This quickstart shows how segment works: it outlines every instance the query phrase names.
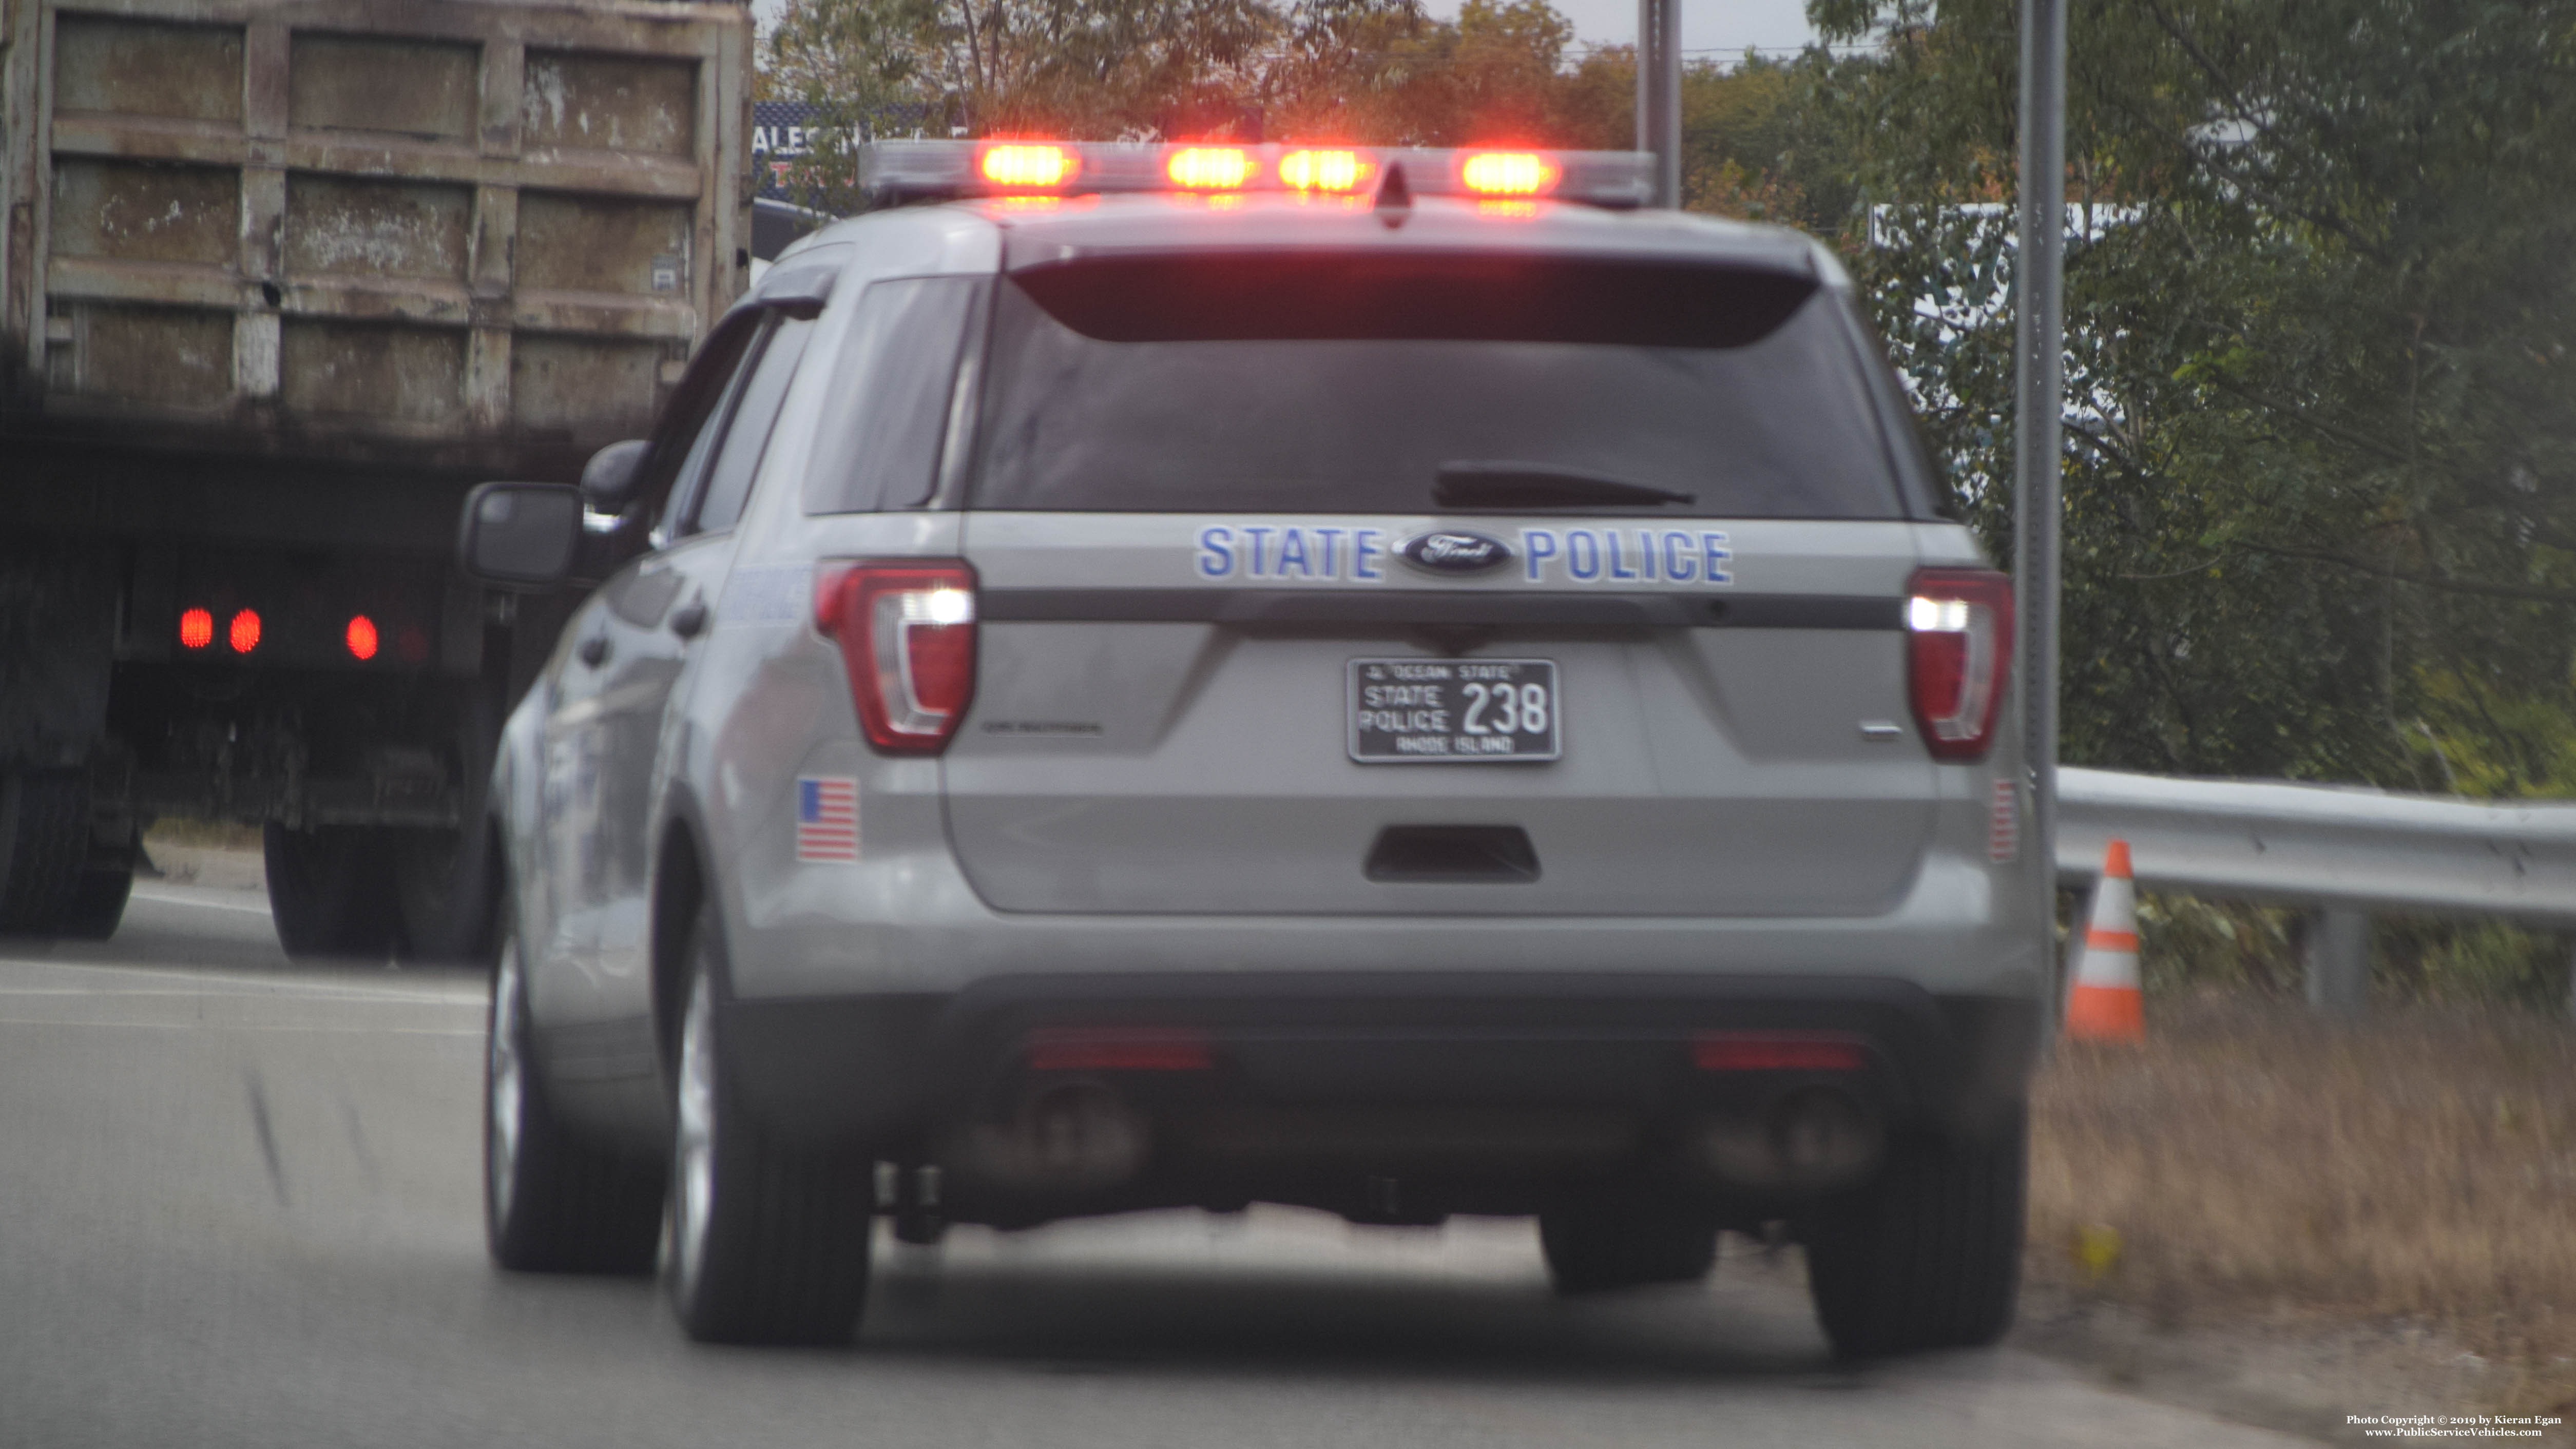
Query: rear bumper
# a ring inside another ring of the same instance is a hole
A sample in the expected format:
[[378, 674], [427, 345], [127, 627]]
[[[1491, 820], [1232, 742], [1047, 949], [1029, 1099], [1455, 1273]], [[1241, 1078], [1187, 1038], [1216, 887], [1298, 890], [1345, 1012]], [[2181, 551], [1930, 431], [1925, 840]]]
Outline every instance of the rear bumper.
[[1105, 1073], [1152, 1116], [1190, 1119], [1215, 1131], [1293, 1133], [1300, 1122], [1409, 1111], [1425, 1122], [1559, 1117], [1624, 1123], [1651, 1135], [1656, 1125], [1794, 1082], [1698, 1070], [1691, 1046], [1704, 1033], [1824, 1033], [1862, 1045], [1869, 1065], [1852, 1082], [1888, 1120], [1970, 1131], [2021, 1100], [2043, 1039], [2040, 1005], [2026, 998], [1934, 994], [1908, 981], [1869, 976], [1377, 973], [1052, 974], [988, 979], [956, 994], [733, 1001], [724, 1020], [729, 1071], [747, 1106], [790, 1139], [920, 1161], [945, 1124], [998, 1120], [1027, 1090], [1030, 1035], [1057, 1027], [1179, 1029], [1208, 1045], [1205, 1070]]

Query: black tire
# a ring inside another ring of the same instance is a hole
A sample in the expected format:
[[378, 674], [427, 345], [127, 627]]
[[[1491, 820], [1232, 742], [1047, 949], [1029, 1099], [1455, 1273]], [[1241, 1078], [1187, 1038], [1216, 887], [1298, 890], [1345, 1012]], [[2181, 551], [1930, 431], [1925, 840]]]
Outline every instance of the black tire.
[[131, 892], [134, 875], [133, 853], [128, 853], [124, 865], [105, 865], [94, 860], [82, 875], [72, 903], [63, 920], [61, 935], [75, 939], [105, 941], [115, 936]]
[[1539, 1222], [1541, 1245], [1555, 1291], [1571, 1296], [1663, 1283], [1696, 1281], [1706, 1276], [1715, 1263], [1719, 1229], [1713, 1217], [1673, 1198], [1637, 1192], [1587, 1199], [1541, 1212]]
[[265, 826], [263, 840], [268, 894], [280, 943], [290, 957], [349, 956], [380, 961], [393, 951], [400, 938], [400, 920], [388, 831], [364, 827], [327, 827], [312, 831], [294, 831], [273, 820]]
[[28, 771], [0, 774], [0, 935], [54, 935], [61, 930], [76, 906], [86, 869], [90, 834], [89, 799], [85, 776], [71, 771]]
[[530, 1043], [524, 965], [514, 926], [504, 933], [494, 968], [487, 1038], [485, 1137], [485, 1195], [488, 1248], [496, 1264], [511, 1271], [640, 1275], [652, 1272], [658, 1252], [667, 1172], [661, 1161], [602, 1149], [566, 1129], [552, 1110]]
[[1923, 1350], [1985, 1346], [1996, 1342], [2012, 1324], [2024, 1233], [2027, 1139], [2026, 1115], [2017, 1109], [2000, 1129], [1975, 1139], [1913, 1132], [1893, 1139], [1883, 1171], [1872, 1183], [1829, 1203], [1805, 1229], [1811, 1292], [1822, 1326], [1840, 1356], [1855, 1360]]
[[722, 1018], [728, 995], [721, 934], [711, 905], [702, 910], [689, 946], [689, 980], [678, 1045], [671, 1201], [671, 1294], [680, 1322], [691, 1338], [712, 1343], [835, 1346], [851, 1339], [863, 1306], [869, 1271], [874, 1206], [874, 1165], [860, 1156], [795, 1152], [774, 1140], [741, 1109], [727, 1076]]

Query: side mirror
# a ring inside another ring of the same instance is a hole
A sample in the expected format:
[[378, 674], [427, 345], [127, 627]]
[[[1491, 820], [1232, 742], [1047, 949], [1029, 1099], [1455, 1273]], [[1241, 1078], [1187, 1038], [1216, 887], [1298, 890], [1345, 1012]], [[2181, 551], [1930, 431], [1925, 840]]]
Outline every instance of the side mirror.
[[583, 497], [578, 489], [560, 484], [492, 482], [476, 486], [466, 498], [460, 525], [457, 555], [467, 574], [490, 583], [524, 587], [561, 584], [571, 574], [582, 529]]
[[581, 497], [593, 511], [610, 516], [621, 514], [633, 502], [651, 444], [643, 440], [627, 440], [608, 445], [594, 454], [585, 466], [578, 486]]

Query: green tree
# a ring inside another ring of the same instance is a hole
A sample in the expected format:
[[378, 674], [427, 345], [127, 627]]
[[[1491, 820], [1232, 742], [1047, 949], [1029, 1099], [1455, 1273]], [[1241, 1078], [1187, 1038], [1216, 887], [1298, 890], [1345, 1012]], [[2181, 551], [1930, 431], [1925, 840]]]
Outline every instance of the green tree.
[[1296, 48], [1267, 74], [1260, 91], [1273, 135], [1292, 140], [1340, 140], [1381, 145], [1563, 144], [1563, 132], [1555, 107], [1573, 26], [1545, 0], [1466, 0], [1456, 21], [1432, 21], [1413, 0], [1311, 0], [1290, 13]]
[[794, 171], [793, 188], [823, 210], [855, 210], [855, 147], [891, 116], [908, 117], [929, 134], [1040, 134], [1101, 139], [1140, 139], [1182, 134], [1223, 134], [1237, 124], [1284, 27], [1283, 17], [1264, 0], [791, 0], [765, 45], [762, 90], [813, 104], [820, 144]]
[[[2068, 188], [2080, 216], [2068, 257], [2067, 757], [2155, 769], [2362, 779], [2412, 787], [2523, 790], [2567, 781], [2576, 590], [2576, 388], [2566, 350], [2576, 326], [2576, 191], [2564, 182], [2576, 130], [2576, 7], [2567, 0], [2076, 0], [2070, 25]], [[2011, 0], [1818, 0], [1811, 11], [1829, 35], [1892, 34], [1887, 50], [1822, 94], [1877, 226], [1854, 257], [1971, 518], [2002, 548], [2010, 514], [2009, 216], [1972, 209], [2010, 199], [2017, 46]]]

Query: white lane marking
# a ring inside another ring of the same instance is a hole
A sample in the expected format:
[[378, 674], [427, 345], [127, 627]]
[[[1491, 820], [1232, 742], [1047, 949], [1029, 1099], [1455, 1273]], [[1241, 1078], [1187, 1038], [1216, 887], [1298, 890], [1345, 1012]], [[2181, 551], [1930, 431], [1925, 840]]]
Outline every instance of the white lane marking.
[[268, 916], [272, 914], [271, 908], [263, 899], [259, 904], [237, 903], [205, 899], [173, 892], [137, 888], [131, 891], [131, 898], [159, 903], [204, 909]]
[[225, 985], [247, 988], [251, 992], [287, 996], [337, 991], [389, 997], [424, 996], [480, 1003], [488, 999], [488, 987], [479, 982], [473, 987], [450, 993], [432, 992], [406, 982], [398, 984], [343, 973], [299, 975], [284, 972], [256, 975], [208, 971], [121, 966], [77, 961], [0, 957], [0, 968], [16, 967], [83, 976], [92, 974], [129, 976], [199, 987]]
[[480, 1039], [485, 1035], [484, 1029], [308, 1025], [245, 1023], [119, 1021], [87, 1019], [12, 1018], [0, 1017], [0, 1027], [21, 1026], [61, 1027], [88, 1027], [174, 1031], [233, 1031], [320, 1034], [391, 1035], [471, 1038]]
[[164, 998], [255, 1001], [264, 999], [392, 1006], [425, 1005], [481, 1010], [488, 1004], [482, 996], [439, 995], [426, 993], [369, 993], [337, 989], [267, 992], [252, 990], [187, 990], [181, 989], [0, 986], [0, 997], [76, 997], [98, 999]]

